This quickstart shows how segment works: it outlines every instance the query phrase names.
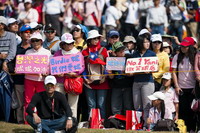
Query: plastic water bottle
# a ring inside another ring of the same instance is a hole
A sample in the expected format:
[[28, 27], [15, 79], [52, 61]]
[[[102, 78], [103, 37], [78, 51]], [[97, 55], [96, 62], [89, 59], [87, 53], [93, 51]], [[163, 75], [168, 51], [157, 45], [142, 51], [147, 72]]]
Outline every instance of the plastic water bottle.
[[35, 132], [39, 133], [42, 133], [42, 126], [40, 122], [37, 126], [37, 131]]

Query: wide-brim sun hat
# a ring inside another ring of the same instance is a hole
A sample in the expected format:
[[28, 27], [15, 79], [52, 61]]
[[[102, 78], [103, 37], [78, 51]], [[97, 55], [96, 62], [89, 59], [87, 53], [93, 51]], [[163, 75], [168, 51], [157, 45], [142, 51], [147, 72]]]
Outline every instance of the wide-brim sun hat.
[[96, 30], [90, 30], [88, 33], [88, 35], [87, 40], [98, 37], [102, 37], [101, 33], [100, 35], [99, 32]]
[[165, 98], [165, 94], [163, 92], [159, 91], [156, 92], [151, 95], [147, 96], [151, 101], [161, 99], [159, 100], [164, 100]]

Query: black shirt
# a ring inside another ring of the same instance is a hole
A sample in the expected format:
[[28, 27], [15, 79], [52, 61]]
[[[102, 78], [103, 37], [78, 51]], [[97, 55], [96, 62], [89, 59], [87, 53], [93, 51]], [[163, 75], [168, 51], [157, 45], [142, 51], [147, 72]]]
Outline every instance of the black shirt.
[[41, 92], [37, 93], [32, 97], [32, 99], [26, 111], [28, 114], [32, 116], [34, 112], [33, 109], [35, 107], [37, 108], [37, 112], [38, 116], [42, 119], [56, 119], [60, 118], [65, 115], [65, 116], [70, 117], [72, 117], [72, 112], [66, 98], [62, 93], [55, 91], [53, 96], [51, 97], [48, 96], [46, 91]]
[[[18, 85], [24, 85], [24, 74], [16, 74], [18, 75], [14, 75], [13, 78], [14, 83]], [[18, 45], [17, 45], [16, 57], [18, 54], [19, 55], [24, 55], [25, 54], [27, 50], [31, 49], [31, 47], [29, 47], [26, 49], [21, 46], [22, 44], [22, 43]], [[11, 62], [15, 64], [16, 60], [16, 58], [15, 56], [15, 59]]]

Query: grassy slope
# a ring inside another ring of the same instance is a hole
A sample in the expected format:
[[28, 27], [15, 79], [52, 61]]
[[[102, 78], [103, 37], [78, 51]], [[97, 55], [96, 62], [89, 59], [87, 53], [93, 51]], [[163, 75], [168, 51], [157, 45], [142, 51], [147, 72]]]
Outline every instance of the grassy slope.
[[[9, 123], [3, 122], [0, 121], [0, 133], [34, 133], [33, 129], [30, 126], [26, 125], [13, 124]], [[136, 132], [141, 133], [147, 133], [149, 132], [139, 131], [127, 131], [123, 130], [109, 129], [104, 129], [106, 130], [100, 129], [102, 130], [94, 129], [80, 129], [79, 128], [78, 133], [138, 133]], [[162, 133], [164, 133], [163, 131]]]

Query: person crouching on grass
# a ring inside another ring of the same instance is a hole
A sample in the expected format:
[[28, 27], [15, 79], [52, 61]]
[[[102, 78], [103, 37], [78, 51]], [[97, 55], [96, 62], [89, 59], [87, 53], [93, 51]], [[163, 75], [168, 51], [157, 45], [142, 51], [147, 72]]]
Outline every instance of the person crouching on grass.
[[[55, 91], [56, 86], [57, 82], [55, 77], [50, 75], [46, 77], [44, 82], [46, 90], [35, 94], [32, 98], [32, 99], [26, 111], [28, 113], [27, 120], [30, 125], [35, 129], [37, 133], [47, 132], [49, 133], [53, 133], [58, 130], [65, 130], [70, 132], [71, 133], [75, 133], [77, 129], [77, 123], [75, 118], [72, 118], [72, 112], [66, 98], [62, 93]], [[37, 112], [37, 113], [33, 111], [33, 107], [34, 109], [36, 106]]]

